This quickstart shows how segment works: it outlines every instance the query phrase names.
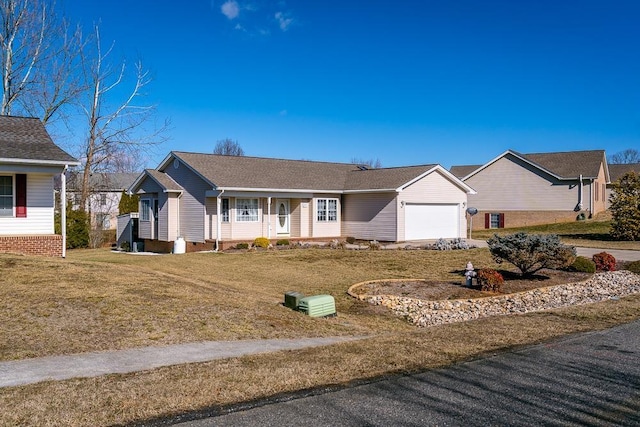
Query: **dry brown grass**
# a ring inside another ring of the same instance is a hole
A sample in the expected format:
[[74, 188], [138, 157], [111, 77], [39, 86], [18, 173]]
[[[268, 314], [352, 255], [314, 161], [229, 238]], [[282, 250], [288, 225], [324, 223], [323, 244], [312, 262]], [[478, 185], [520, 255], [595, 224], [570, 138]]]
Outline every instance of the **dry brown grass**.
[[[640, 296], [602, 303], [521, 316], [498, 317], [419, 330], [390, 315], [345, 296], [346, 288], [355, 282], [384, 278], [422, 277], [431, 280], [462, 280], [455, 270], [461, 270], [469, 259], [477, 266], [494, 266], [486, 249], [460, 252], [394, 251], [362, 252], [320, 250], [294, 251], [229, 255], [199, 254], [176, 256], [138, 257], [98, 251], [71, 252], [68, 261], [6, 256], [0, 257], [3, 274], [0, 288], [2, 357], [11, 358], [204, 339], [233, 339], [266, 337], [373, 334], [373, 338], [330, 346], [163, 368], [141, 373], [45, 383], [0, 389], [0, 425], [64, 425], [77, 426], [121, 424], [262, 398], [276, 394], [400, 372], [412, 372], [444, 365], [500, 349], [538, 342], [572, 332], [604, 328], [640, 318]], [[292, 289], [308, 294], [328, 292], [337, 297], [339, 316], [333, 319], [310, 319], [280, 306], [283, 292]], [[69, 340], [71, 352], [63, 345]]]

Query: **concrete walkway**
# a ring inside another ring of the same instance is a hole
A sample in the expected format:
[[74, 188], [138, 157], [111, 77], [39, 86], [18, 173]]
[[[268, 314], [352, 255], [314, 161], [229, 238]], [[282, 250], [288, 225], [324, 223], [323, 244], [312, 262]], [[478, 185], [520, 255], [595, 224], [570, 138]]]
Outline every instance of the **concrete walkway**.
[[0, 387], [20, 386], [48, 380], [63, 380], [81, 377], [93, 377], [116, 373], [120, 374], [153, 369], [161, 367], [188, 363], [203, 362], [252, 354], [290, 350], [327, 345], [361, 339], [365, 337], [329, 337], [325, 338], [277, 339], [238, 341], [213, 341], [154, 347], [149, 347], [61, 356], [56, 356], [0, 362]]

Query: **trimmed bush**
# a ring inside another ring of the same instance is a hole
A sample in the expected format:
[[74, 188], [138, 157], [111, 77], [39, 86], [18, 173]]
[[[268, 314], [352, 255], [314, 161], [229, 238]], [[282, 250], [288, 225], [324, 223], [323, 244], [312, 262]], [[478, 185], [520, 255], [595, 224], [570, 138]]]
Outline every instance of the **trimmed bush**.
[[640, 274], [640, 260], [636, 261], [635, 261], [627, 263], [625, 267], [627, 270], [637, 274]]
[[578, 256], [574, 262], [570, 265], [568, 269], [572, 271], [588, 273], [596, 273], [596, 266], [595, 262], [588, 258], [582, 256]]
[[267, 248], [268, 248], [270, 244], [269, 239], [268, 239], [264, 237], [259, 237], [254, 240], [253, 245], [254, 247]]
[[287, 239], [281, 239], [276, 241], [276, 246], [286, 246], [290, 245], [290, 241]]
[[595, 263], [596, 271], [615, 271], [616, 267], [616, 262], [615, 258], [610, 254], [606, 252], [602, 252], [593, 255], [593, 262]]
[[503, 276], [497, 271], [489, 268], [480, 269], [477, 274], [477, 279], [478, 283], [481, 287], [481, 291], [496, 292], [501, 292], [501, 289], [504, 282]]
[[356, 240], [354, 237], [350, 236], [347, 236], [349, 237], [346, 237], [346, 242], [349, 244], [353, 244], [357, 241]]
[[491, 253], [495, 261], [499, 263], [506, 261], [512, 264], [520, 270], [523, 277], [527, 277], [544, 268], [566, 268], [574, 262], [576, 255], [576, 249], [571, 246], [563, 245], [557, 235], [528, 234], [523, 232], [502, 236], [496, 234], [487, 241]]
[[247, 243], [239, 243], [234, 247], [237, 249], [247, 249], [249, 248], [249, 244]]

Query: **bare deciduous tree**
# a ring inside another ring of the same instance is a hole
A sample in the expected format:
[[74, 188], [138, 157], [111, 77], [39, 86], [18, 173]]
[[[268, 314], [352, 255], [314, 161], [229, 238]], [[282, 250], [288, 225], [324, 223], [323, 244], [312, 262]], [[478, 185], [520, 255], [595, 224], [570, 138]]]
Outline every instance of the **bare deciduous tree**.
[[[99, 27], [95, 26], [93, 43], [94, 49], [83, 52], [83, 61], [84, 81], [88, 89], [84, 94], [81, 105], [86, 121], [86, 135], [82, 148], [82, 158], [84, 169], [81, 187], [80, 206], [85, 206], [90, 192], [89, 177], [91, 173], [112, 170], [117, 160], [123, 156], [163, 142], [168, 125], [167, 121], [156, 127], [153, 120], [156, 110], [156, 105], [139, 103], [152, 80], [149, 71], [145, 70], [140, 62], [135, 63], [131, 87], [127, 89], [128, 71], [125, 60], [116, 66], [110, 62], [113, 44], [105, 51], [102, 50]], [[116, 101], [118, 95], [125, 93], [123, 97]]]
[[640, 151], [633, 149], [627, 149], [612, 155], [608, 159], [608, 163], [613, 164], [625, 164], [640, 163]]
[[214, 146], [213, 154], [232, 156], [245, 156], [244, 151], [239, 144], [238, 141], [235, 141], [229, 138], [227, 138], [217, 141], [215, 148]]
[[2, 82], [2, 98], [0, 102], [0, 115], [22, 114], [40, 118], [45, 124], [58, 117], [66, 118], [64, 107], [70, 105], [83, 90], [80, 84], [78, 71], [79, 59], [83, 41], [81, 32], [78, 27], [72, 30], [66, 21], [57, 16], [54, 3], [48, 0], [0, 0], [0, 71]]
[[353, 157], [351, 159], [351, 163], [359, 165], [366, 166], [367, 168], [376, 169], [382, 168], [382, 162], [378, 159], [380, 158], [365, 160], [361, 158]]

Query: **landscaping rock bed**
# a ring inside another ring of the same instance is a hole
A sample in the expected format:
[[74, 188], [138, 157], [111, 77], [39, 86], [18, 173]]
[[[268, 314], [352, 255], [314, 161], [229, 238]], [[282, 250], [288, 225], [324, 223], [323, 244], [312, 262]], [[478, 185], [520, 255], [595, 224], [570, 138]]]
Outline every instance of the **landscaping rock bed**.
[[[360, 299], [365, 300], [372, 304], [384, 306], [391, 309], [396, 315], [402, 316], [415, 325], [424, 327], [471, 320], [489, 316], [517, 314], [596, 302], [640, 293], [640, 275], [627, 271], [615, 271], [596, 274], [586, 281], [534, 289], [515, 293], [472, 299], [431, 301], [392, 295], [356, 295]], [[350, 294], [354, 294], [358, 284], [350, 289]]]

